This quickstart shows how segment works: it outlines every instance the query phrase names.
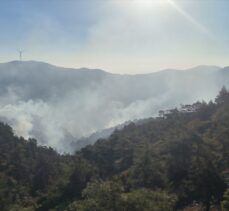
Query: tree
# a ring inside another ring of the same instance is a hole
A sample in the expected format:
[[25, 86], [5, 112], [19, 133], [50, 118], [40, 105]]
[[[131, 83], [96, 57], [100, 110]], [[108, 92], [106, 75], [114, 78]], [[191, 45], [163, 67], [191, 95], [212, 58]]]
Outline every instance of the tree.
[[112, 181], [104, 182], [95, 181], [93, 182], [88, 183], [87, 187], [84, 189], [82, 194], [83, 200], [80, 201], [76, 201], [69, 205], [69, 207], [65, 210], [68, 211], [117, 211], [121, 211], [122, 209], [121, 191], [121, 187], [116, 183]]
[[167, 193], [169, 192], [159, 190], [155, 191], [142, 188], [144, 189], [138, 189], [128, 193], [124, 194], [123, 196], [125, 207], [126, 208], [122, 210], [129, 211], [173, 211], [175, 207], [177, 199], [176, 195], [172, 194]]
[[87, 184], [91, 179], [96, 178], [97, 175], [96, 170], [92, 165], [85, 160], [80, 158], [79, 157], [76, 161], [76, 164], [73, 172], [71, 176], [70, 175], [69, 183], [66, 188], [64, 195], [64, 197], [69, 199], [74, 198], [81, 198], [81, 194], [83, 189], [87, 186]]
[[222, 208], [222, 211], [228, 211], [229, 209], [229, 190], [228, 188], [224, 194], [223, 200], [221, 204]]
[[189, 185], [187, 191], [189, 194], [195, 200], [203, 203], [205, 207], [205, 211], [209, 211], [210, 209], [211, 204], [219, 204], [221, 200], [226, 187], [225, 181], [224, 181], [223, 177], [219, 174], [218, 170], [210, 161], [206, 161], [201, 158], [201, 160], [198, 160], [198, 163], [194, 163], [190, 172], [189, 173], [189, 178], [188, 183]]
[[216, 103], [219, 104], [228, 103], [229, 101], [229, 93], [225, 86], [223, 86], [215, 100]]

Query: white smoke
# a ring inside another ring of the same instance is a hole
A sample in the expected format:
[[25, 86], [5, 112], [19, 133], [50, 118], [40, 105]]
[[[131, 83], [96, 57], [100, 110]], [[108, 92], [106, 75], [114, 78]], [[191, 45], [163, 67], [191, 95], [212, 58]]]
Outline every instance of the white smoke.
[[[0, 119], [7, 122], [11, 125], [18, 136], [22, 136], [26, 138], [33, 137], [37, 139], [39, 144], [50, 146], [61, 152], [71, 152], [75, 150], [71, 148], [71, 142], [100, 130], [118, 125], [130, 120], [145, 118], [157, 115], [159, 110], [172, 108], [183, 103], [191, 103], [197, 100], [208, 100], [213, 99], [223, 84], [216, 79], [214, 71], [207, 72], [202, 70], [182, 72], [170, 71], [145, 75], [137, 75], [133, 76], [123, 75], [115, 75], [104, 73], [98, 78], [101, 73], [100, 71], [83, 71], [79, 72], [73, 69], [70, 74], [68, 70], [60, 72], [57, 67], [50, 67], [45, 65], [37, 67], [33, 62], [28, 69], [24, 72], [15, 67], [16, 72], [10, 73], [9, 69], [5, 72], [0, 72], [0, 77], [2, 74], [1, 89], [6, 91], [0, 93]], [[11, 83], [12, 74], [14, 79], [13, 83]], [[69, 77], [65, 75], [71, 74]]]

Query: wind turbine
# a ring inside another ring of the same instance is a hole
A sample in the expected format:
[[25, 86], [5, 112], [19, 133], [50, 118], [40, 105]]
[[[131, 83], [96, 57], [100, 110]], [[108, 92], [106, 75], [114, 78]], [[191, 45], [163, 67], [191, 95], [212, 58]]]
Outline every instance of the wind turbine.
[[19, 56], [19, 60], [22, 61], [22, 53], [25, 51], [19, 50], [18, 49]]

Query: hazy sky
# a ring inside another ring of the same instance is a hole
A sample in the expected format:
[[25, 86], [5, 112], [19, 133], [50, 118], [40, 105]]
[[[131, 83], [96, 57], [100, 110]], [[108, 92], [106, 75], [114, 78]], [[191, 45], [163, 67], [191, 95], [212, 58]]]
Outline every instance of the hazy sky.
[[166, 68], [184, 68], [202, 64], [225, 66], [229, 64], [229, 0], [223, 0], [109, 0], [9, 0], [1, 0], [0, 5], [0, 62], [18, 59], [17, 49], [25, 50], [23, 57], [26, 60], [36, 60], [45, 61], [53, 64], [70, 67], [81, 67], [98, 68], [117, 73], [138, 73], [149, 72]]

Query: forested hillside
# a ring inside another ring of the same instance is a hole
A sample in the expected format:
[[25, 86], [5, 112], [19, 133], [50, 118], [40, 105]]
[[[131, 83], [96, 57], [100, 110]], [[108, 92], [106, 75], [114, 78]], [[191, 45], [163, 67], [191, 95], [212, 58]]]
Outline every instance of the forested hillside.
[[0, 211], [43, 211], [47, 210], [74, 211], [151, 211], [196, 210], [202, 208], [207, 211], [211, 209], [218, 210], [222, 207], [223, 211], [229, 211], [229, 192], [228, 188], [229, 180], [229, 92], [223, 87], [213, 103], [198, 102], [191, 105], [185, 105], [180, 108], [160, 112], [158, 117], [144, 120], [139, 123], [131, 123], [120, 130], [116, 130], [108, 139], [100, 139], [93, 145], [88, 146], [73, 155], [61, 155], [50, 148], [38, 146], [35, 139], [27, 140], [14, 136], [12, 129], [7, 125], [0, 123]]

